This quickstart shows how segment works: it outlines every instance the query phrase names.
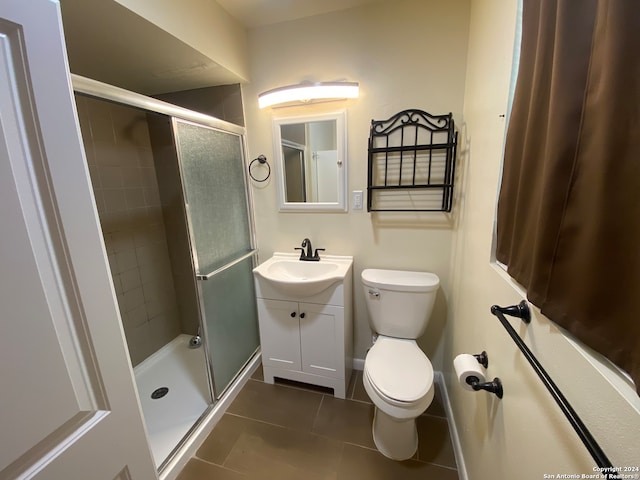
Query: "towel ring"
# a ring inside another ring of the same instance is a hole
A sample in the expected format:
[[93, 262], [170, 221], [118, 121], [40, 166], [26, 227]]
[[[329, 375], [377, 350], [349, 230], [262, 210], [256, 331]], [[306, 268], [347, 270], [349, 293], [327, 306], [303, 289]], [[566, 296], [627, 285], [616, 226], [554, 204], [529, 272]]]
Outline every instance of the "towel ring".
[[[266, 157], [262, 154], [250, 162], [248, 169], [249, 174], [252, 179], [257, 182], [263, 182], [267, 180], [270, 176], [271, 172], [271, 169]], [[252, 166], [256, 161], [260, 163], [261, 164], [266, 164], [268, 171], [266, 176], [262, 179], [258, 179], [254, 177], [251, 171]]]

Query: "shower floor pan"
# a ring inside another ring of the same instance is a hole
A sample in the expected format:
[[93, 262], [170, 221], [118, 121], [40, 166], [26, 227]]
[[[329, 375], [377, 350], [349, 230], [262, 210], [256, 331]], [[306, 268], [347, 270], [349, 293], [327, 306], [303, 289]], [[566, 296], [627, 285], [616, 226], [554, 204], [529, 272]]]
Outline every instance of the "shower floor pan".
[[157, 467], [161, 465], [205, 411], [212, 401], [209, 392], [203, 347], [191, 350], [188, 346], [191, 335], [180, 335], [134, 368], [134, 372], [151, 450]]

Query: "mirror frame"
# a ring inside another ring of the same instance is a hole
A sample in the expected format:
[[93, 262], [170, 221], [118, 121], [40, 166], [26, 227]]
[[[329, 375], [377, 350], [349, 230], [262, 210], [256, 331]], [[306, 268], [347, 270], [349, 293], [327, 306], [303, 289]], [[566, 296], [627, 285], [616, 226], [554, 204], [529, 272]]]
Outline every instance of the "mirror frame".
[[[346, 126], [346, 109], [320, 114], [301, 115], [282, 117], [274, 117], [272, 123], [273, 129], [274, 155], [276, 166], [276, 179], [278, 194], [279, 211], [301, 211], [312, 212], [347, 211], [347, 154], [346, 141], [347, 137]], [[338, 198], [336, 202], [286, 202], [286, 194], [283, 153], [282, 148], [281, 126], [285, 125], [336, 120], [336, 137], [338, 177]]]

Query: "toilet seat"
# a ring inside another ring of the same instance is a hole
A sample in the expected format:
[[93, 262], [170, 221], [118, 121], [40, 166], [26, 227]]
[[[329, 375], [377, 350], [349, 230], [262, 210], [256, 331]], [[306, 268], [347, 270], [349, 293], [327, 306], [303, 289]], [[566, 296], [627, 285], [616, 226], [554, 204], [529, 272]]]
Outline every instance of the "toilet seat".
[[412, 408], [417, 405], [418, 402], [408, 402], [394, 399], [386, 395], [382, 392], [380, 390], [370, 378], [369, 374], [365, 371], [363, 374], [363, 382], [365, 377], [370, 387], [374, 390], [375, 394], [383, 401], [388, 404], [404, 409], [408, 409]]
[[363, 374], [367, 376], [370, 385], [381, 398], [393, 405], [400, 407], [411, 407], [423, 401], [432, 391], [434, 375], [432, 365], [427, 357], [413, 340], [379, 336], [377, 340], [366, 356]]

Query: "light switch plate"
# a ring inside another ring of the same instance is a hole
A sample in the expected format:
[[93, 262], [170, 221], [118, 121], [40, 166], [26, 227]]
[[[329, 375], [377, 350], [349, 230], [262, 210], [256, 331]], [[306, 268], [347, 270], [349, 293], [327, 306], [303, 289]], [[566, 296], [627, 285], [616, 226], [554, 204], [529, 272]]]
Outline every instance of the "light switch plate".
[[353, 191], [352, 194], [352, 208], [355, 210], [359, 210], [363, 208], [363, 191]]

